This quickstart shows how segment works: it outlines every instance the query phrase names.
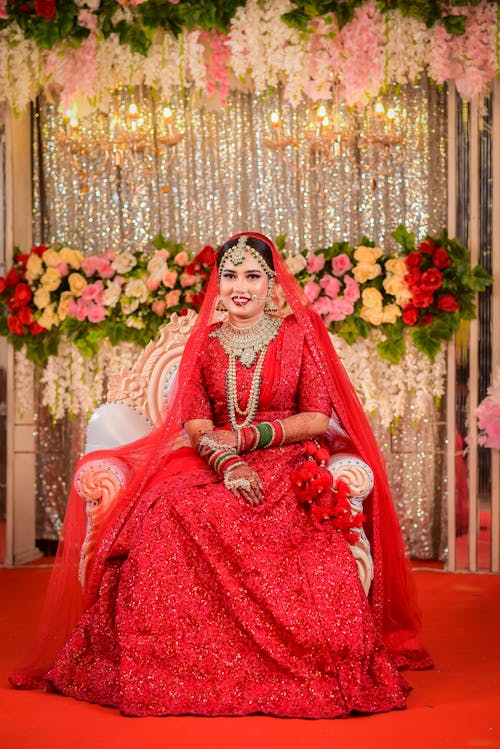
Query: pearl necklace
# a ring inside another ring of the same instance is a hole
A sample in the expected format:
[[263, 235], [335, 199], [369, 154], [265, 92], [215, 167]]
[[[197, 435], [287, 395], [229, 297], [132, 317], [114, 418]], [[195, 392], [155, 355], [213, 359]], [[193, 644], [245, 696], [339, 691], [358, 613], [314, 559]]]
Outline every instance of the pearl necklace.
[[[226, 374], [226, 391], [229, 421], [233, 430], [250, 425], [253, 421], [258, 408], [261, 386], [262, 372], [266, 353], [269, 345], [276, 336], [281, 326], [281, 318], [264, 316], [254, 325], [245, 329], [238, 328], [228, 322], [224, 323], [221, 327], [211, 333], [209, 337], [218, 337], [228, 357], [228, 368]], [[238, 403], [236, 369], [236, 359], [238, 358], [244, 367], [248, 368], [254, 364], [258, 354], [258, 361], [252, 379], [246, 409], [241, 409]], [[236, 413], [246, 417], [242, 424], [237, 423]]]

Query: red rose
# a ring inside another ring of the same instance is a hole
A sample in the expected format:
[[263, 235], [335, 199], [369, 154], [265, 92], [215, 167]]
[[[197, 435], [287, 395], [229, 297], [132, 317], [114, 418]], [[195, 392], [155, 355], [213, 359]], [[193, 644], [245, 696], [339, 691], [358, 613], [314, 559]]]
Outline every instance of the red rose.
[[17, 309], [27, 304], [31, 301], [32, 297], [32, 293], [31, 289], [28, 284], [24, 283], [19, 283], [16, 287], [14, 293], [14, 309]]
[[8, 272], [6, 276], [6, 281], [8, 286], [16, 286], [19, 282], [21, 277], [17, 269], [15, 268], [11, 268]]
[[423, 273], [421, 281], [422, 281], [422, 285], [433, 291], [441, 287], [442, 283], [442, 273], [436, 268], [431, 268]]
[[437, 307], [441, 310], [447, 312], [454, 312], [458, 310], [459, 306], [457, 302], [454, 297], [450, 294], [446, 294], [438, 298], [437, 303]]
[[7, 282], [5, 278], [4, 277], [0, 277], [0, 294], [3, 294], [5, 291], [7, 287]]
[[433, 293], [425, 289], [421, 288], [422, 289], [418, 289], [414, 292], [411, 300], [413, 305], [418, 308], [427, 308], [432, 304], [433, 300]]
[[422, 254], [419, 252], [413, 251], [405, 258], [405, 262], [408, 268], [411, 269], [419, 267], [421, 265], [423, 258]]
[[34, 246], [31, 251], [31, 253], [41, 257], [46, 250], [47, 250], [47, 246], [44, 244], [39, 244], [41, 245]]
[[424, 327], [429, 325], [432, 321], [432, 315], [429, 313], [424, 313], [423, 317], [422, 318], [418, 323], [418, 327]]
[[199, 271], [199, 267], [197, 263], [193, 260], [192, 262], [187, 264], [184, 268], [184, 272], [189, 275], [194, 275]]
[[56, 13], [56, 0], [35, 0], [34, 6], [36, 15], [44, 18], [47, 20], [54, 20]]
[[30, 333], [34, 335], [38, 335], [42, 333], [46, 332], [46, 329], [39, 324], [39, 323], [35, 321], [31, 323], [30, 328]]
[[33, 321], [33, 314], [31, 308], [24, 306], [19, 309], [18, 314], [18, 318], [23, 324], [27, 325], [31, 325]]
[[180, 310], [179, 315], [184, 316], [186, 316], [188, 313], [188, 309], [186, 308], [184, 308]]
[[195, 256], [194, 261], [204, 265], [212, 266], [215, 262], [215, 256], [214, 247], [207, 245], [200, 250]]
[[201, 307], [202, 304], [205, 296], [205, 291], [201, 291], [195, 294], [194, 293], [192, 300], [192, 304], [196, 307]]
[[405, 324], [409, 326], [414, 326], [418, 319], [419, 315], [419, 311], [414, 306], [410, 305], [404, 308], [402, 315], [402, 319]]
[[15, 260], [16, 263], [19, 263], [25, 266], [30, 256], [26, 253], [20, 253], [16, 255]]
[[433, 253], [436, 246], [432, 239], [426, 239], [421, 242], [417, 247], [419, 251], [427, 254], [431, 254]]
[[23, 323], [15, 316], [9, 316], [7, 319], [7, 324], [9, 329], [13, 334], [18, 335], [23, 335], [24, 330]]
[[451, 265], [451, 260], [446, 250], [442, 248], [436, 248], [433, 253], [432, 258], [433, 264], [438, 268], [443, 269]]
[[405, 275], [404, 279], [412, 291], [420, 286], [422, 278], [422, 274], [418, 268], [415, 268]]

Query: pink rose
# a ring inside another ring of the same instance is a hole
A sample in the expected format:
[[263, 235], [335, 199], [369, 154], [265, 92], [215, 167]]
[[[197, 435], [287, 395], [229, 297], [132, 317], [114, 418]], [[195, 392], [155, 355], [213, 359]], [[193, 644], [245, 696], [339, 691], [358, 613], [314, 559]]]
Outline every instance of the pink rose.
[[98, 259], [96, 256], [89, 256], [83, 258], [81, 265], [82, 269], [87, 276], [92, 276], [96, 272]]
[[178, 276], [178, 272], [173, 270], [168, 270], [164, 272], [162, 279], [164, 286], [168, 288], [173, 288], [177, 280]]
[[307, 262], [306, 268], [309, 274], [316, 273], [322, 270], [325, 264], [325, 259], [323, 253], [317, 255], [310, 253], [308, 257]]
[[8, 17], [8, 16], [6, 8], [6, 0], [0, 0], [0, 18], [5, 19], [9, 18]]
[[182, 287], [185, 288], [192, 286], [197, 282], [197, 278], [196, 276], [185, 273], [184, 272], [181, 276], [180, 281]]
[[169, 292], [166, 296], [166, 304], [168, 308], [174, 306], [178, 305], [180, 299], [181, 293], [181, 291], [176, 289]]
[[67, 308], [68, 316], [72, 317], [76, 317], [80, 321], [86, 320], [87, 314], [87, 308], [85, 303], [80, 297], [76, 302], [72, 298], [69, 302]]
[[360, 290], [358, 282], [350, 276], [345, 276], [344, 279], [345, 288], [344, 291], [344, 298], [349, 301], [353, 302], [357, 301], [360, 297]]
[[167, 306], [167, 304], [166, 300], [155, 300], [152, 305], [152, 310], [157, 316], [161, 317], [164, 313]]
[[339, 276], [343, 275], [352, 268], [352, 264], [350, 258], [344, 253], [333, 258], [331, 262], [332, 266], [332, 271], [334, 275]]
[[111, 266], [109, 259], [100, 256], [97, 260], [96, 267], [97, 273], [103, 278], [110, 278], [114, 275], [115, 271]]
[[146, 285], [149, 291], [156, 291], [160, 285], [161, 282], [160, 279], [153, 276], [150, 276], [146, 281]]
[[181, 266], [182, 267], [186, 265], [189, 261], [188, 253], [184, 251], [180, 251], [174, 258], [174, 263]]
[[93, 323], [98, 323], [102, 321], [106, 316], [106, 308], [102, 305], [96, 304], [92, 304], [89, 308], [87, 312], [88, 320]]
[[99, 280], [92, 284], [90, 284], [84, 289], [82, 293], [81, 298], [88, 301], [93, 300], [97, 301], [99, 297], [103, 292], [104, 288], [102, 281]]
[[315, 302], [313, 306], [316, 312], [321, 316], [326, 315], [330, 313], [332, 308], [333, 302], [330, 298], [326, 296], [322, 296]]
[[103, 253], [101, 257], [108, 260], [111, 262], [115, 259], [116, 255], [116, 251], [114, 250], [108, 250]]
[[311, 280], [309, 280], [305, 285], [304, 290], [307, 297], [311, 302], [314, 302], [320, 294], [321, 288], [319, 284]]
[[332, 307], [331, 311], [328, 316], [327, 321], [328, 323], [332, 321], [342, 321], [346, 317], [354, 312], [354, 303], [348, 300], [343, 297], [332, 300]]
[[69, 268], [67, 263], [65, 262], [60, 262], [56, 267], [62, 277], [67, 276], [69, 272]]
[[320, 284], [321, 288], [323, 288], [325, 292], [331, 299], [335, 299], [338, 295], [340, 291], [341, 285], [339, 280], [328, 274], [327, 274], [321, 279]]

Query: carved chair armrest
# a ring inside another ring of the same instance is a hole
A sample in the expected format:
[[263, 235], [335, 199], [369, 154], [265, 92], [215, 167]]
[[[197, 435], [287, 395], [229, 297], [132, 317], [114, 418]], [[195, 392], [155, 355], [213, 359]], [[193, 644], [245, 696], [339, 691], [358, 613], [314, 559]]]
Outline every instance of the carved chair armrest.
[[[348, 484], [351, 490], [350, 504], [354, 513], [363, 512], [363, 502], [373, 489], [374, 480], [372, 469], [362, 460], [357, 456], [347, 453], [339, 453], [331, 456], [328, 465], [328, 469], [332, 474], [335, 480], [343, 480]], [[351, 545], [351, 550], [358, 567], [359, 576], [365, 593], [368, 594], [374, 574], [373, 561], [371, 554], [370, 545], [363, 528], [353, 530], [359, 537], [357, 542]]]
[[81, 549], [79, 571], [79, 581], [82, 587], [85, 587], [86, 572], [88, 563], [93, 553], [102, 522], [110, 510], [117, 495], [128, 479], [129, 469], [124, 462], [116, 458], [108, 459], [90, 459], [82, 464], [75, 473], [73, 480], [74, 488], [85, 503], [87, 522], [86, 536]]

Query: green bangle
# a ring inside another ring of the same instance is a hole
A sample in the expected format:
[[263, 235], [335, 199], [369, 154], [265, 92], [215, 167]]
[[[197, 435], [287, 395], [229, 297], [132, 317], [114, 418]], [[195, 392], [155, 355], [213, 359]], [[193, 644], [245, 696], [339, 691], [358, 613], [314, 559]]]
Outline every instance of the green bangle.
[[270, 444], [272, 440], [273, 436], [273, 432], [271, 424], [267, 422], [263, 422], [256, 425], [257, 429], [259, 433], [259, 437], [258, 448], [264, 448]]

